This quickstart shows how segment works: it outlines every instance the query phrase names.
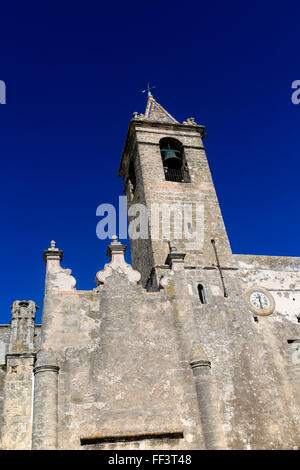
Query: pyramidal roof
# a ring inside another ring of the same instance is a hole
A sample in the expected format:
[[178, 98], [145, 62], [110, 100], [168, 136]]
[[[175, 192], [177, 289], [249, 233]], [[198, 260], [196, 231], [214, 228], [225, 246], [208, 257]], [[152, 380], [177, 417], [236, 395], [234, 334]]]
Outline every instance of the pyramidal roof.
[[178, 123], [178, 121], [167, 112], [154, 98], [150, 92], [148, 92], [148, 100], [144, 117], [149, 120], [165, 122]]

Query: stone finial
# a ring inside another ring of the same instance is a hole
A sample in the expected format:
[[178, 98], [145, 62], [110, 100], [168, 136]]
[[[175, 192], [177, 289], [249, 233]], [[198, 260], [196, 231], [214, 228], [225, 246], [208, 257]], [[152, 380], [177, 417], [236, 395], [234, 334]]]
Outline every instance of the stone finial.
[[143, 119], [145, 117], [144, 114], [136, 112], [133, 113], [133, 118], [136, 119]]
[[115, 274], [125, 274], [129, 282], [136, 283], [140, 280], [141, 276], [138, 271], [133, 270], [132, 266], [127, 263], [124, 258], [124, 254], [126, 250], [126, 245], [122, 245], [118, 240], [118, 236], [114, 235], [111, 244], [107, 247], [107, 256], [109, 256], [111, 260], [110, 263], [105, 264], [104, 269], [97, 273], [95, 281], [97, 285], [104, 284], [107, 278]]
[[43, 255], [43, 259], [46, 263], [49, 259], [52, 259], [61, 261], [63, 256], [63, 251], [58, 249], [56, 246], [56, 243], [53, 239], [50, 243], [50, 247], [46, 250], [44, 250]]
[[40, 308], [35, 304], [35, 302], [31, 300], [28, 301], [24, 300], [20, 301], [16, 300], [11, 307], [12, 313], [13, 318], [20, 318], [24, 316], [24, 318], [35, 317], [35, 311]]
[[113, 260], [113, 256], [121, 254], [123, 255], [123, 260], [124, 258], [124, 254], [126, 250], [126, 245], [122, 245], [118, 240], [118, 237], [115, 235], [113, 235], [111, 244], [107, 247], [107, 251], [106, 255], [112, 259], [110, 260]]
[[193, 117], [189, 117], [191, 118], [187, 118], [185, 122], [184, 120], [183, 123], [185, 125], [195, 125], [193, 126], [199, 125], [195, 122], [195, 118]]

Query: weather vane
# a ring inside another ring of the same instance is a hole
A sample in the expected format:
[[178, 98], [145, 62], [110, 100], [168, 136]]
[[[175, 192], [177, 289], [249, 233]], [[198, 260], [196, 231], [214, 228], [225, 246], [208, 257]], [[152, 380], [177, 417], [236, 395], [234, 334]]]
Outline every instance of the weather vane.
[[148, 96], [152, 96], [151, 92], [150, 90], [157, 87], [153, 86], [150, 87], [150, 85], [148, 82], [147, 87], [145, 90], [142, 90], [142, 93], [148, 92]]

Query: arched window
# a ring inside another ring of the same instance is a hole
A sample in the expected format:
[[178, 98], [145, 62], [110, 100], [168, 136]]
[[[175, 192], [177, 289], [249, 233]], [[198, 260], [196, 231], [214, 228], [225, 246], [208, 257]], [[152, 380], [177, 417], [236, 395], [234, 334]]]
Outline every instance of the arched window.
[[185, 158], [183, 146], [181, 142], [175, 139], [171, 138], [162, 138], [160, 141], [160, 148], [164, 170], [165, 176], [166, 181], [183, 182], [190, 182], [189, 173], [187, 163]]
[[206, 302], [204, 291], [204, 288], [202, 284], [198, 284], [198, 291], [199, 299], [201, 303], [201, 304], [205, 304]]

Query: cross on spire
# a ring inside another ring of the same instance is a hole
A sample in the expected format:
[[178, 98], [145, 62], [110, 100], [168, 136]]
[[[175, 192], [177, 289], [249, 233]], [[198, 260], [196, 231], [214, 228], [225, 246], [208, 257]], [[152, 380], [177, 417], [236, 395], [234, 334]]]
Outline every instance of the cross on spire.
[[150, 86], [150, 82], [149, 84], [148, 82], [147, 87], [145, 90], [142, 90], [142, 93], [148, 92], [148, 96], [152, 96], [152, 94], [150, 90], [157, 87], [153, 86]]

